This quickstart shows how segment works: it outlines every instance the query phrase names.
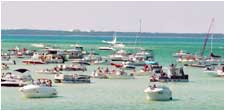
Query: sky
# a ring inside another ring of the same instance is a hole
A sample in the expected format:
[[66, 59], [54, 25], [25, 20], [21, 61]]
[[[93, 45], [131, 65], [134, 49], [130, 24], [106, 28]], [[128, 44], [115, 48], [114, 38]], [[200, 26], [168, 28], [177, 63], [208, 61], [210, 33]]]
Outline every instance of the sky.
[[216, 1], [218, 2], [210, 1], [198, 1], [187, 1], [189, 2], [182, 1], [178, 2], [164, 1], [144, 1], [140, 2], [134, 1], [95, 1], [86, 1], [82, 2], [76, 1], [69, 1], [65, 2], [61, 1], [49, 2], [41, 1], [37, 2], [33, 1], [32, 2], [26, 1], [3, 1], [1, 9], [2, 13], [2, 29], [37, 29], [60, 30], [68, 30], [79, 29], [85, 31], [93, 30], [100, 31], [112, 31], [135, 32], [139, 31], [139, 20], [142, 19], [142, 32], [151, 32], [174, 33], [206, 33], [208, 30], [210, 22], [213, 17], [215, 18], [215, 23], [213, 29], [215, 33], [224, 33], [224, 5], [223, 1]]

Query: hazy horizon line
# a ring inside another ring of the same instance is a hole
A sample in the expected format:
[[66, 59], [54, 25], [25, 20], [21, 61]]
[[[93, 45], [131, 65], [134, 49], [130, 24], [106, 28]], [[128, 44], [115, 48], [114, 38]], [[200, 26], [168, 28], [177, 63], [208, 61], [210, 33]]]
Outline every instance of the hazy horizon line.
[[[67, 30], [57, 29], [59, 30], [55, 29], [43, 29], [45, 28], [41, 29], [39, 29], [35, 28], [37, 29], [27, 28], [9, 28], [5, 29], [0, 29], [3, 30], [32, 30], [47, 31], [58, 31], [71, 32], [75, 32], [77, 31], [72, 31], [75, 30], [80, 30], [78, 31], [76, 32], [92, 32], [92, 31], [95, 32], [117, 32], [132, 33], [140, 33], [136, 31], [137, 32], [133, 31], [122, 31], [106, 30], [101, 30], [103, 31], [99, 30], [91, 29], [87, 30], [75, 29]], [[143, 33], [161, 33], [176, 34], [206, 34], [209, 32], [140, 32]], [[224, 31], [223, 33], [217, 32], [212, 34], [223, 34], [224, 36]]]

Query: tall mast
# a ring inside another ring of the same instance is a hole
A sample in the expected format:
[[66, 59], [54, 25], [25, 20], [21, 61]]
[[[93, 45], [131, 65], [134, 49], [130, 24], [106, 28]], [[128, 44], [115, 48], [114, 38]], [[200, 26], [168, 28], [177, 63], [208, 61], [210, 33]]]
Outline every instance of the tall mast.
[[139, 23], [139, 32], [137, 32], [137, 33], [135, 41], [134, 49], [136, 49], [137, 38], [138, 38], [141, 32], [141, 26], [142, 28], [141, 24], [142, 26], [142, 20], [140, 18]]
[[212, 26], [211, 39], [211, 54], [213, 51], [213, 33], [214, 29], [213, 31], [214, 23]]
[[205, 49], [207, 44], [208, 38], [210, 34], [210, 32], [214, 22], [214, 18], [212, 18], [208, 31], [208, 32], [205, 39], [202, 50], [200, 56], [201, 57], [203, 57]]

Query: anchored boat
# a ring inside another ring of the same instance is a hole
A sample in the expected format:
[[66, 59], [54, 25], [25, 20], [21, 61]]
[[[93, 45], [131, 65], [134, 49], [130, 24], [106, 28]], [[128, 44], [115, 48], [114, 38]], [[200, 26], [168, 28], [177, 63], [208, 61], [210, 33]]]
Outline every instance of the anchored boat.
[[54, 82], [57, 83], [91, 83], [90, 78], [90, 76], [86, 75], [80, 75], [76, 74], [68, 75], [60, 74], [56, 74], [54, 78]]
[[144, 91], [146, 95], [146, 99], [156, 101], [165, 101], [172, 100], [172, 92], [168, 87], [164, 86], [158, 86], [157, 88], [155, 84], [154, 86], [150, 86], [145, 89]]
[[14, 87], [19, 87], [23, 86], [27, 84], [33, 80], [31, 74], [30, 76], [30, 71], [27, 69], [17, 69], [12, 72], [2, 73], [1, 84], [1, 86]]
[[52, 84], [51, 80], [47, 79], [38, 79], [38, 81], [35, 81], [33, 84], [27, 85], [19, 89], [19, 90], [25, 97], [30, 98], [46, 98], [53, 97], [57, 96], [57, 92], [55, 88], [51, 86], [53, 85], [50, 84]]

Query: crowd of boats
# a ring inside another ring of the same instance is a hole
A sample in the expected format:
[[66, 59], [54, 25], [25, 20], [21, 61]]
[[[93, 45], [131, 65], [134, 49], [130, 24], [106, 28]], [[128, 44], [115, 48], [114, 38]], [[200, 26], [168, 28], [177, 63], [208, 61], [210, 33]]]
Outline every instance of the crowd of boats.
[[[120, 49], [114, 52], [107, 57], [103, 57], [93, 51], [84, 51], [84, 48], [79, 45], [75, 45], [74, 49], [69, 52], [66, 50], [62, 50], [51, 48], [44, 48], [39, 51], [30, 51], [24, 48], [21, 50], [17, 47], [14, 49], [8, 50], [8, 53], [2, 54], [2, 70], [3, 70], [1, 78], [1, 86], [10, 87], [21, 87], [18, 91], [22, 92], [25, 97], [53, 97], [57, 95], [56, 87], [52, 87], [52, 81], [48, 78], [37, 78], [36, 80], [33, 78], [31, 73], [28, 69], [20, 68], [6, 72], [10, 69], [10, 65], [17, 65], [15, 59], [19, 59], [23, 58], [22, 63], [23, 65], [32, 64], [38, 64], [42, 65], [49, 64], [56, 64], [55, 67], [38, 70], [35, 71], [36, 74], [47, 74], [54, 75], [54, 83], [91, 83], [91, 79], [135, 79], [136, 76], [144, 76], [149, 77], [149, 82], [153, 85], [148, 87], [144, 91], [147, 95], [147, 99], [156, 100], [168, 100], [172, 99], [172, 91], [168, 87], [164, 86], [156, 86], [157, 82], [189, 82], [189, 75], [185, 73], [183, 68], [184, 66], [178, 67], [177, 64], [172, 64], [168, 66], [167, 70], [154, 59], [154, 55], [152, 50], [148, 50], [140, 49], [134, 53], [128, 53], [124, 50]], [[223, 76], [224, 72], [223, 64], [218, 64], [218, 68], [214, 63], [209, 67], [205, 67], [204, 72], [215, 72], [219, 74], [217, 75]], [[86, 72], [89, 65], [96, 65], [105, 64], [105, 68], [99, 66], [97, 69], [93, 70], [91, 74], [87, 74], [83, 75], [79, 74], [79, 71]], [[180, 54], [176, 53], [179, 57], [188, 55], [186, 54]], [[66, 74], [62, 74], [63, 71], [69, 72]], [[179, 52], [183, 53], [182, 51]], [[98, 62], [103, 61], [105, 62]], [[72, 64], [65, 64], [70, 63]]]
[[[206, 44], [203, 45], [203, 50], [199, 56], [180, 50], [172, 55], [176, 58], [176, 63], [172, 64], [167, 67], [163, 67], [159, 62], [155, 60], [153, 50], [148, 50], [141, 48], [134, 48], [135, 52], [128, 52], [122, 48], [126, 47], [124, 44], [116, 42], [116, 35], [114, 35], [113, 41], [104, 41], [102, 42], [110, 44], [110, 47], [100, 47], [99, 50], [111, 50], [114, 52], [108, 56], [102, 56], [98, 54], [93, 50], [89, 51], [83, 49], [85, 48], [78, 44], [72, 45], [73, 49], [61, 49], [57, 47], [52, 46], [52, 47], [41, 44], [31, 44], [39, 50], [30, 50], [26, 48], [21, 49], [18, 47], [11, 49], [7, 50], [7, 52], [2, 52], [1, 57], [2, 61], [1, 70], [4, 71], [1, 75], [1, 86], [10, 87], [22, 87], [18, 90], [26, 97], [31, 98], [36, 97], [40, 98], [45, 97], [53, 97], [57, 96], [57, 90], [55, 86], [60, 83], [61, 84], [71, 83], [75, 84], [86, 83], [86, 84], [91, 83], [91, 79], [135, 79], [136, 76], [145, 76], [149, 79], [149, 83], [152, 84], [143, 91], [147, 94], [147, 99], [156, 100], [172, 100], [172, 90], [164, 85], [165, 86], [161, 86], [157, 85], [157, 82], [161, 82], [165, 83], [170, 82], [189, 82], [189, 74], [185, 73], [184, 67], [194, 67], [203, 68], [203, 72], [215, 73], [219, 76], [224, 76], [224, 69], [223, 58], [217, 56], [212, 53], [207, 57], [203, 56]], [[34, 79], [29, 69], [22, 68], [14, 69], [14, 70], [9, 67], [12, 65], [18, 65], [16, 59], [22, 59], [22, 64], [26, 65], [30, 64], [37, 65], [55, 64], [55, 67], [38, 70], [35, 71], [36, 74], [47, 74], [54, 75], [54, 86], [52, 85], [52, 80], [48, 78], [40, 78]], [[99, 66], [90, 73], [84, 74], [79, 74], [80, 72], [84, 73], [88, 70], [90, 65], [97, 65]], [[107, 67], [103, 68], [101, 64]], [[181, 63], [183, 65], [177, 65]], [[66, 71], [66, 74], [62, 73]]]

